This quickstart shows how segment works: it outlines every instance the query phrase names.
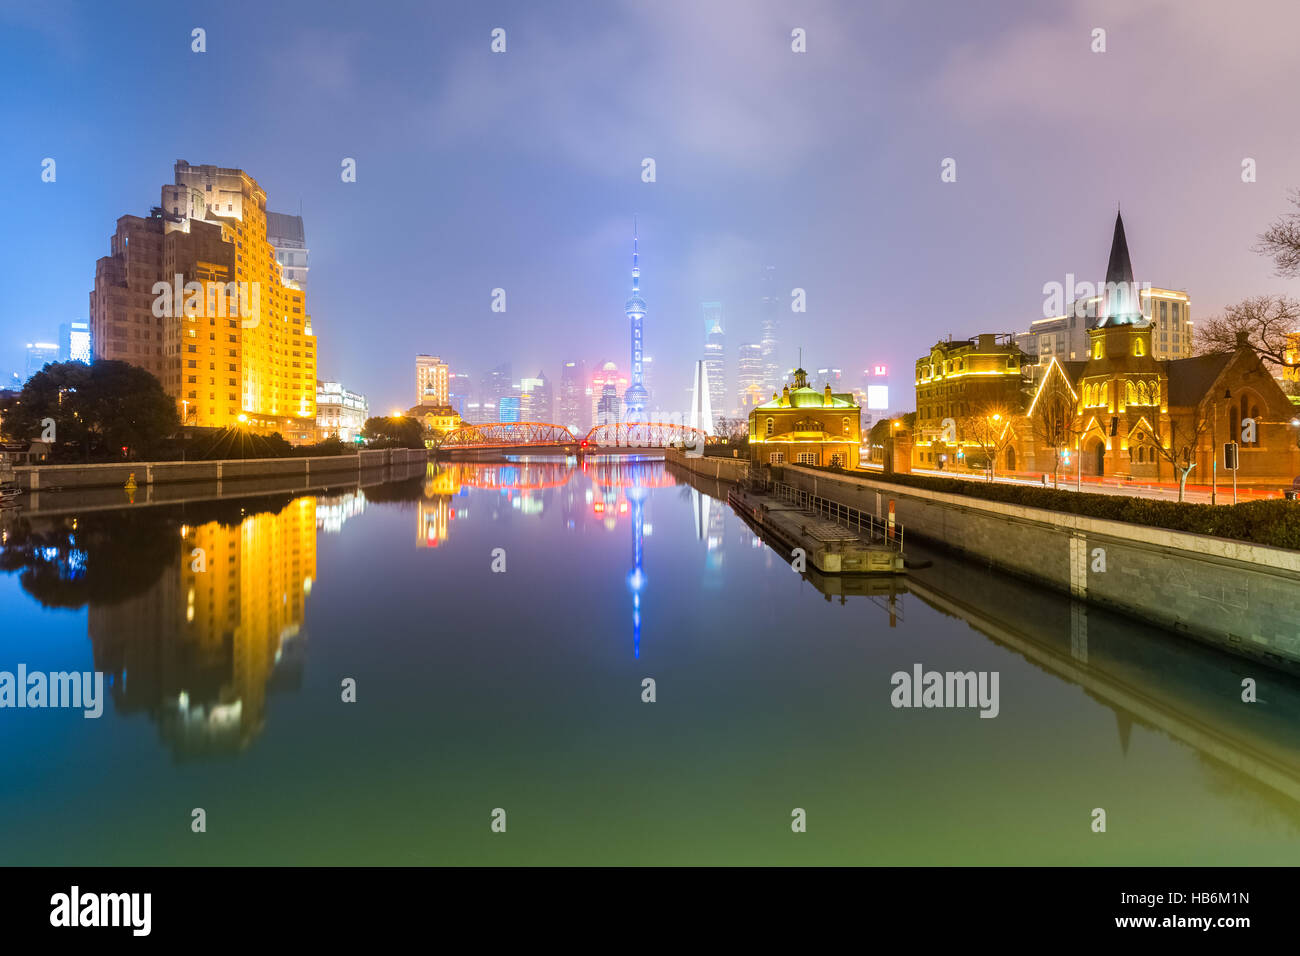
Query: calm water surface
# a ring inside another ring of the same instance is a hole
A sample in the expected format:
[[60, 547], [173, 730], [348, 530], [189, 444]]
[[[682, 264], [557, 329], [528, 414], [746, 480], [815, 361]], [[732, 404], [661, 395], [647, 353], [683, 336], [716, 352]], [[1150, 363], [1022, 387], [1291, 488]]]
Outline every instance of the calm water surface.
[[[0, 862], [13, 864], [866, 863], [1294, 864], [1300, 857], [1300, 689], [1295, 681], [973, 565], [908, 549], [935, 562], [890, 592], [837, 594], [840, 584], [797, 574], [724, 504], [725, 492], [652, 461], [540, 461], [431, 467], [423, 477], [359, 491], [7, 518], [0, 581], [0, 670], [103, 670], [110, 685], [102, 719], [62, 710], [0, 710]], [[919, 662], [928, 669], [999, 672], [1000, 716], [982, 720], [974, 709], [893, 709], [890, 676]], [[1241, 680], [1257, 679], [1259, 703], [1241, 703]], [[791, 833], [792, 809], [807, 811], [807, 833]], [[1091, 832], [1092, 809], [1106, 809], [1107, 833]], [[490, 832], [493, 809], [507, 811], [507, 833]], [[206, 810], [207, 833], [191, 833], [191, 811]], [[357, 702], [340, 701], [343, 679], [356, 680]], [[641, 702], [644, 677], [656, 680], [657, 702]]]

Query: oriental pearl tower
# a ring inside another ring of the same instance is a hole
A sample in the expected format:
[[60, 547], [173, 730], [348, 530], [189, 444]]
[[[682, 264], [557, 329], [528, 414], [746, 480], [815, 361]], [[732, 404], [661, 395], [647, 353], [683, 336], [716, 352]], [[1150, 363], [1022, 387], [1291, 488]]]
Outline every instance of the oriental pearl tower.
[[637, 228], [634, 218], [634, 239], [632, 277], [632, 294], [626, 302], [625, 311], [631, 330], [631, 356], [630, 383], [624, 395], [625, 421], [633, 424], [645, 421], [645, 411], [650, 397], [643, 383], [643, 367], [642, 360], [644, 347], [643, 324], [646, 313], [646, 303], [640, 294], [639, 283], [640, 276], [638, 250]]

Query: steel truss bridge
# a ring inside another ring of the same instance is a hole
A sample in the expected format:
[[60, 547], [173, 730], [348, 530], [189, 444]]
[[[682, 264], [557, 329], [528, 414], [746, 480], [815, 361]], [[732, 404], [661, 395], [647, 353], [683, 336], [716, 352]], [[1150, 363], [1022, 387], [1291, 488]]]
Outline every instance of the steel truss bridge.
[[571, 448], [574, 453], [598, 453], [611, 449], [640, 450], [713, 443], [719, 440], [692, 426], [661, 422], [620, 423], [595, 426], [581, 440], [564, 426], [549, 423], [521, 422], [464, 425], [445, 434], [436, 447], [440, 450], [505, 450], [539, 448]]

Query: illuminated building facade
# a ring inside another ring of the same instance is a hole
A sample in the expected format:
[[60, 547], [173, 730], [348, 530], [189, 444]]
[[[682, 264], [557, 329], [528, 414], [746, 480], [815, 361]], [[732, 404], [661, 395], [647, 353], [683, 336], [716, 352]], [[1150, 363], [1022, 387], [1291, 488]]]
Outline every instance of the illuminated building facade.
[[739, 347], [737, 366], [738, 407], [744, 413], [765, 400], [762, 345], [746, 342]]
[[417, 418], [425, 428], [433, 429], [444, 434], [462, 425], [461, 417], [454, 407], [449, 405], [418, 405], [412, 407], [405, 413], [407, 417]]
[[606, 361], [594, 374], [591, 381], [591, 413], [593, 425], [617, 424], [621, 419], [621, 396], [625, 395], [629, 385], [627, 376], [620, 371], [614, 361]]
[[276, 431], [293, 443], [315, 440], [317, 350], [303, 289], [284, 275], [267, 235], [266, 193], [244, 170], [207, 165], [193, 166], [181, 159], [175, 165], [175, 183], [162, 186], [162, 199], [149, 218], [119, 217], [109, 256], [99, 259], [89, 308], [93, 356], [127, 361], [155, 373], [174, 400], [184, 424], [214, 427], [242, 426], [265, 435]]
[[913, 464], [918, 467], [945, 467], [964, 460], [975, 442], [968, 432], [977, 426], [975, 421], [1000, 416], [1001, 421], [1022, 412], [1028, 403], [1026, 387], [1032, 361], [1008, 335], [982, 334], [968, 340], [950, 340], [936, 343], [928, 355], [916, 361], [916, 422], [914, 431]]
[[339, 382], [319, 382], [316, 399], [318, 432], [321, 439], [335, 435], [344, 442], [353, 442], [358, 438], [369, 414], [368, 400], [365, 395], [348, 390]]
[[448, 366], [437, 356], [422, 354], [416, 356], [416, 404], [425, 404], [443, 406], [449, 403], [449, 385]]
[[834, 393], [829, 383], [820, 391], [809, 386], [806, 371], [800, 367], [794, 371], [793, 387], [788, 384], [773, 399], [754, 408], [749, 415], [749, 447], [753, 464], [808, 464], [856, 468], [859, 462], [860, 432], [860, 408], [850, 393]]
[[[1294, 407], [1254, 350], [1240, 337], [1235, 350], [1182, 358], [1164, 358], [1158, 337], [1163, 333], [1158, 308], [1153, 319], [1141, 306], [1122, 296], [1104, 296], [1096, 326], [1087, 330], [1088, 348], [1082, 361], [1066, 362], [1050, 359], [1023, 418], [1013, 424], [1015, 439], [1006, 450], [1002, 468], [1052, 472], [1057, 450], [1044, 444], [1044, 396], [1053, 390], [1073, 403], [1073, 417], [1061, 455], [1082, 475], [1176, 483], [1178, 474], [1169, 457], [1185, 444], [1194, 448], [1191, 484], [1210, 484], [1217, 469], [1220, 482], [1232, 480], [1223, 463], [1223, 444], [1235, 441], [1239, 451], [1238, 484], [1288, 485], [1300, 471], [1300, 454], [1293, 425]], [[1117, 217], [1107, 273], [1106, 289], [1132, 288], [1132, 269], [1122, 220]]]
[[566, 427], [577, 436], [585, 435], [592, 426], [592, 407], [585, 363], [575, 360], [563, 362], [558, 390], [557, 411], [557, 423]]
[[639, 283], [640, 274], [637, 231], [634, 224], [634, 245], [632, 275], [632, 293], [625, 305], [625, 312], [630, 324], [631, 342], [630, 383], [623, 394], [624, 420], [631, 422], [644, 421], [649, 395], [644, 383], [643, 355], [644, 351], [644, 321], [646, 314], [646, 303], [640, 294]]
[[763, 367], [763, 391], [765, 395], [778, 391], [782, 382], [782, 370], [779, 360], [779, 318], [782, 307], [776, 284], [776, 271], [774, 266], [768, 265], [762, 269], [759, 282], [760, 297], [759, 306], [761, 321], [761, 347]]
[[706, 302], [701, 305], [704, 318], [705, 341], [703, 359], [707, 369], [710, 403], [714, 419], [712, 424], [716, 430], [719, 419], [726, 417], [725, 354], [725, 335], [723, 327], [723, 307], [721, 302]]
[[91, 360], [91, 346], [90, 327], [88, 322], [71, 322], [60, 325], [60, 356], [62, 361], [78, 361], [89, 364]]

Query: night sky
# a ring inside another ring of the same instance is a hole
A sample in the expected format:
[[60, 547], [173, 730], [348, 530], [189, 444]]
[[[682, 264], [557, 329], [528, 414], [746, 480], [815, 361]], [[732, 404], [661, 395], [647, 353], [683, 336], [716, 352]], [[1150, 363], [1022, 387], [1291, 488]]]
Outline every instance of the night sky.
[[[148, 215], [176, 160], [245, 168], [268, 192], [270, 210], [303, 214], [312, 259], [307, 302], [319, 340], [320, 375], [367, 393], [376, 412], [412, 403], [414, 354], [430, 351], [470, 374], [509, 360], [516, 378], [543, 370], [554, 380], [564, 359], [629, 361], [626, 318], [633, 215], [639, 218], [648, 353], [655, 357], [654, 404], [680, 409], [704, 340], [701, 300], [723, 301], [730, 396], [738, 345], [759, 339], [758, 269], [774, 264], [782, 290], [806, 289], [807, 313], [782, 312], [782, 363], [845, 368], [892, 365], [896, 407], [911, 407], [911, 365], [937, 338], [1024, 329], [1042, 314], [1044, 282], [1103, 278], [1116, 205], [1122, 205], [1137, 280], [1190, 292], [1194, 321], [1252, 294], [1300, 291], [1250, 248], [1300, 182], [1300, 3], [1205, 0], [959, 3], [742, 0], [472, 3], [44, 3], [0, 2], [5, 229], [1, 232], [0, 369], [23, 371], [25, 342], [54, 339], [61, 322], [87, 318], [89, 289], [120, 214]], [[357, 159], [357, 183], [339, 180], [343, 157]], [[192, 28], [207, 30], [207, 53], [190, 52]], [[507, 289], [507, 313], [489, 310], [494, 287]], [[506, 29], [507, 53], [489, 51], [494, 27]], [[57, 160], [57, 182], [41, 182], [42, 158]], [[806, 29], [807, 53], [791, 52], [793, 28]], [[957, 160], [957, 182], [940, 182], [944, 158]], [[1258, 182], [1242, 183], [1242, 159], [1255, 159]], [[641, 182], [642, 158], [655, 159], [657, 182]], [[1095, 27], [1106, 29], [1106, 53], [1090, 52]]]

